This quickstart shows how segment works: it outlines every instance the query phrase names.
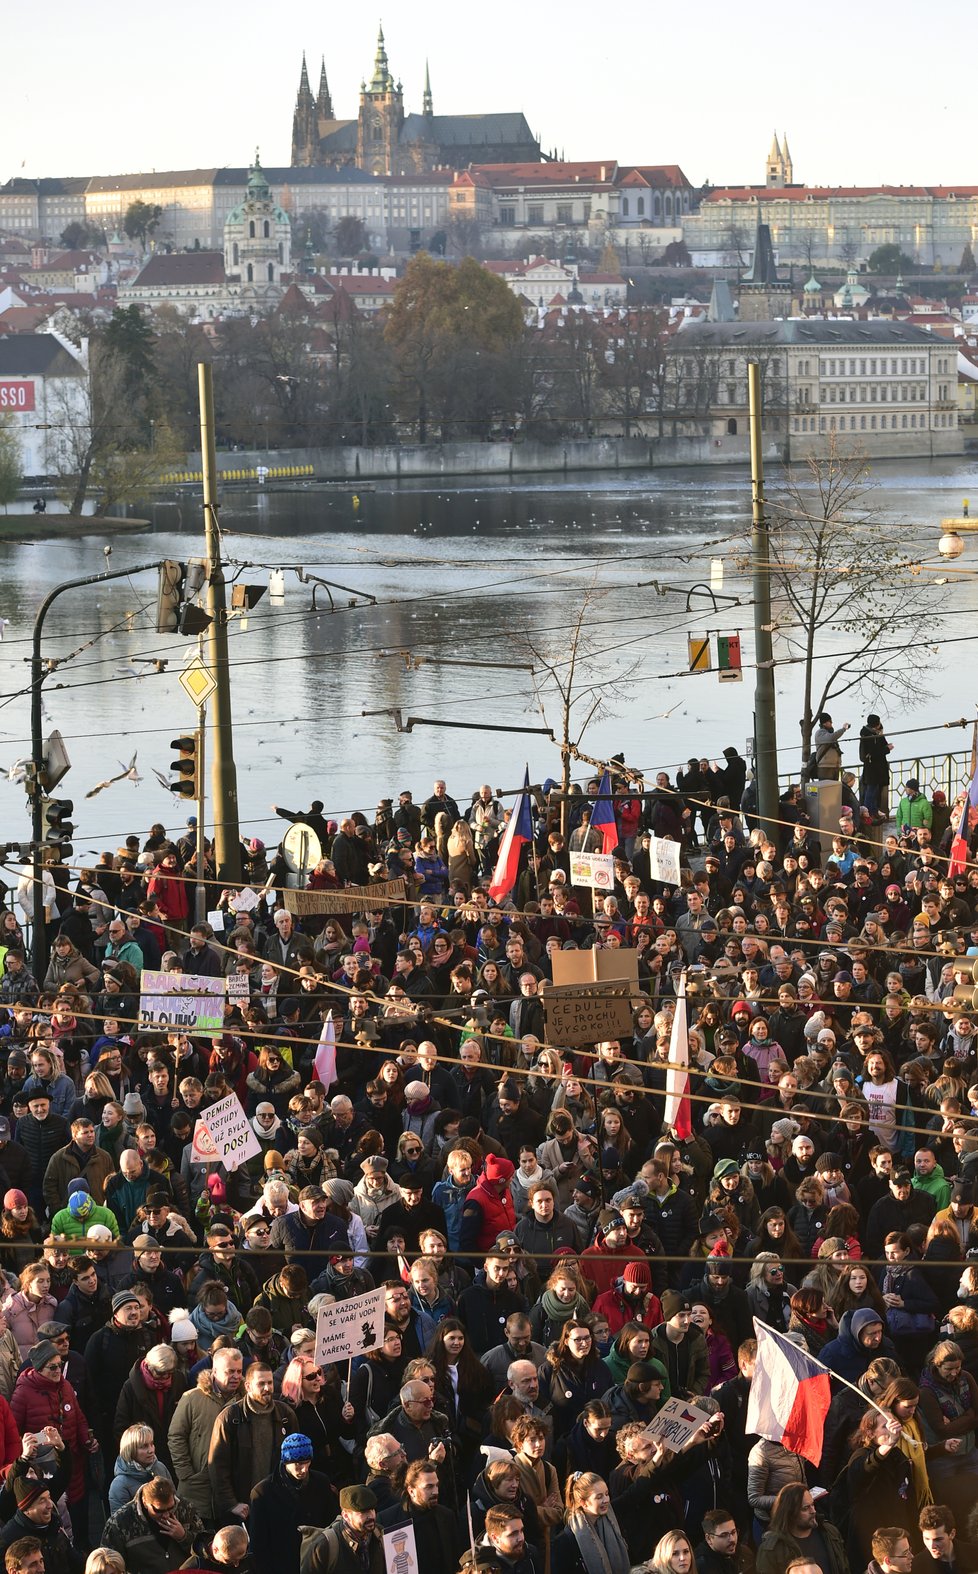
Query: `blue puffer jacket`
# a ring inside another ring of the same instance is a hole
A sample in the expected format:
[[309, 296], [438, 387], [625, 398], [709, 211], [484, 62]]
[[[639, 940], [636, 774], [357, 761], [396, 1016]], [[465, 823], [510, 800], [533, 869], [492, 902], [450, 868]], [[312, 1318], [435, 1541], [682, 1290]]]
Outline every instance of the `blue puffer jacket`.
[[108, 1491], [110, 1512], [115, 1513], [133, 1499], [139, 1487], [155, 1477], [173, 1480], [164, 1463], [157, 1459], [151, 1467], [144, 1467], [135, 1462], [126, 1461], [121, 1456], [116, 1459], [113, 1478]]

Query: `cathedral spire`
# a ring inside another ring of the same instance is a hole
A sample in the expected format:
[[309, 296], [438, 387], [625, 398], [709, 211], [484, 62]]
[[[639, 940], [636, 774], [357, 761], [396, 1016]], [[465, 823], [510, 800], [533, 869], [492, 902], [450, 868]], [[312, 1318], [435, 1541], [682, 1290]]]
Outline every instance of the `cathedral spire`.
[[782, 155], [776, 130], [773, 134], [771, 149], [769, 153], [769, 163], [780, 165], [782, 159]]
[[303, 50], [299, 90], [299, 97], [300, 101], [311, 100], [311, 92], [305, 52]]
[[370, 87], [370, 92], [382, 94], [391, 91], [394, 85], [388, 62], [382, 25], [381, 23], [378, 30], [378, 39], [374, 67], [374, 72]]
[[333, 112], [325, 65], [324, 56], [321, 61], [321, 70], [317, 103], [317, 112], [323, 119], [333, 120]]
[[423, 95], [423, 106], [422, 111], [425, 116], [431, 116], [433, 113], [433, 103], [430, 79], [430, 73], [428, 61], [426, 60], [424, 92]]

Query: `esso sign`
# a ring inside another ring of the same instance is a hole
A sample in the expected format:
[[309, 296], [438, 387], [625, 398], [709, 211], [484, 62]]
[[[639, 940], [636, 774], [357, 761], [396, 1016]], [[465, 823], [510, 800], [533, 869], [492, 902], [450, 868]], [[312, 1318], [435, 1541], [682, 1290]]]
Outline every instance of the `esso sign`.
[[0, 412], [31, 412], [35, 410], [35, 386], [32, 381], [16, 380], [0, 380]]

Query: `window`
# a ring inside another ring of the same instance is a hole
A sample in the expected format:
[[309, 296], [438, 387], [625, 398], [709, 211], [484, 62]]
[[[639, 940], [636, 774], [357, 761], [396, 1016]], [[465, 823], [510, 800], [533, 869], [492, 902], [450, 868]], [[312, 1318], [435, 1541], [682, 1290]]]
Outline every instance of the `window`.
[[903, 429], [906, 429], [908, 425], [908, 417], [905, 412], [902, 416], [901, 424]]
[[544, 207], [543, 203], [528, 203], [527, 210], [527, 221], [530, 226], [539, 226], [544, 224]]
[[253, 266], [250, 262], [247, 266], [247, 282], [251, 283], [254, 282]]
[[645, 198], [641, 196], [637, 200], [637, 212], [639, 216], [644, 216], [645, 210]]
[[270, 225], [267, 219], [263, 223], [263, 238], [270, 238]]
[[737, 435], [738, 426], [736, 418], [730, 418], [727, 422], [727, 435]]
[[515, 223], [515, 208], [511, 206], [500, 206], [500, 224], [506, 226], [513, 226]]
[[249, 238], [255, 238], [256, 233], [254, 220], [249, 221]]
[[267, 266], [267, 274], [268, 282], [274, 282], [274, 264], [270, 262]]
[[629, 199], [626, 197], [622, 197], [622, 215], [626, 218], [629, 214]]
[[239, 263], [239, 247], [237, 242], [234, 242], [232, 248], [232, 262], [233, 266], [237, 266]]
[[559, 224], [571, 224], [573, 221], [573, 207], [572, 203], [557, 203], [556, 210], [556, 222]]

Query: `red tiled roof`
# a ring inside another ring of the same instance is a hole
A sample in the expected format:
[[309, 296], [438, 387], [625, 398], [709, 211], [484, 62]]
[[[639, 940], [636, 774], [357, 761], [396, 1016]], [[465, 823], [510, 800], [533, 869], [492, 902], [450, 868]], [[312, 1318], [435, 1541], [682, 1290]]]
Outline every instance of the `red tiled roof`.
[[622, 186], [635, 186], [689, 188], [691, 184], [678, 165], [664, 165], [660, 166], [629, 166], [617, 183]]
[[706, 196], [705, 203], [725, 200], [740, 201], [791, 201], [795, 202], [852, 199], [878, 196], [892, 198], [918, 199], [924, 197], [948, 198], [954, 196], [965, 198], [978, 196], [978, 187], [941, 187], [884, 185], [869, 187], [819, 187], [798, 185], [781, 188], [770, 188], [763, 186], [750, 186], [717, 188]]

